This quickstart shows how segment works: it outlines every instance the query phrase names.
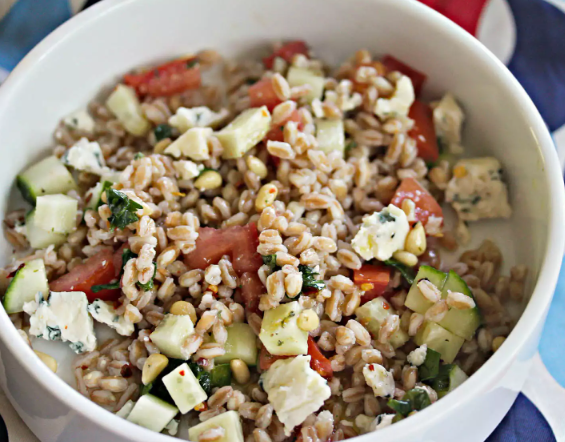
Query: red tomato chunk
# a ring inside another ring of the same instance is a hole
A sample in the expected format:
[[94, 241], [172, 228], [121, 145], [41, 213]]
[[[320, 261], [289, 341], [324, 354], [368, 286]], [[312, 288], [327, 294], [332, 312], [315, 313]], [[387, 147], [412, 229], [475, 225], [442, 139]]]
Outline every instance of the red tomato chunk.
[[434, 162], [438, 160], [439, 156], [439, 152], [433, 119], [433, 112], [430, 106], [420, 101], [416, 100], [411, 107], [408, 116], [415, 121], [413, 129], [409, 132], [409, 136], [415, 139], [418, 151], [418, 155], [427, 162]]
[[300, 132], [303, 129], [304, 125], [300, 116], [299, 110], [294, 110], [290, 115], [288, 119], [275, 126], [272, 127], [265, 137], [265, 140], [280, 141], [284, 141], [284, 125], [289, 121], [293, 121], [297, 123], [297, 127]]
[[263, 61], [264, 64], [267, 69], [272, 69], [275, 58], [279, 57], [290, 63], [295, 55], [299, 54], [308, 55], [308, 47], [304, 41], [292, 41], [286, 43], [268, 57], [264, 58]]
[[404, 75], [408, 76], [411, 80], [413, 85], [416, 96], [419, 96], [422, 88], [427, 77], [426, 75], [416, 70], [390, 55], [385, 55], [382, 60], [382, 62], [389, 71], [398, 71]]
[[279, 104], [283, 101], [277, 96], [273, 87], [271, 79], [266, 79], [260, 80], [251, 86], [249, 88], [248, 93], [250, 100], [250, 107], [260, 107], [264, 105], [271, 111]]
[[377, 265], [365, 264], [359, 269], [354, 271], [354, 283], [366, 292], [365, 293], [362, 298], [361, 302], [365, 303], [384, 294], [390, 281], [390, 275], [391, 273], [390, 268], [382, 265]]
[[425, 225], [428, 219], [432, 215], [443, 218], [443, 213], [441, 207], [431, 194], [426, 190], [413, 178], [405, 178], [397, 189], [391, 203], [397, 207], [401, 207], [402, 201], [407, 198], [412, 200], [415, 204], [415, 219]]

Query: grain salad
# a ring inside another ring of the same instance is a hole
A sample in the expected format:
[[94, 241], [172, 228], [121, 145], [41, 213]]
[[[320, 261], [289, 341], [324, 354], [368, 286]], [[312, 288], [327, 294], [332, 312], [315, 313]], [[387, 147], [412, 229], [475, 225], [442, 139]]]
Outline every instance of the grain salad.
[[[461, 136], [466, 114], [451, 92], [428, 104], [419, 97], [427, 76], [392, 56], [376, 57], [360, 49], [335, 70], [322, 63], [302, 40], [275, 44], [263, 60], [230, 61], [211, 50], [130, 72], [86, 107], [64, 118], [55, 130], [53, 154], [18, 174], [17, 185], [29, 208], [9, 212], [4, 221], [4, 233], [14, 249], [13, 260], [0, 272], [4, 306], [27, 346], [42, 340], [59, 341], [78, 354], [71, 367], [79, 393], [134, 424], [196, 442], [334, 442], [381, 429], [423, 410], [464, 382], [503, 344], [519, 317], [528, 269], [518, 264], [504, 275], [502, 253], [490, 238], [471, 251], [469, 225], [490, 218], [509, 218], [512, 213], [502, 163], [495, 157], [471, 158]], [[55, 373], [60, 363], [52, 356], [36, 350], [37, 356]]]

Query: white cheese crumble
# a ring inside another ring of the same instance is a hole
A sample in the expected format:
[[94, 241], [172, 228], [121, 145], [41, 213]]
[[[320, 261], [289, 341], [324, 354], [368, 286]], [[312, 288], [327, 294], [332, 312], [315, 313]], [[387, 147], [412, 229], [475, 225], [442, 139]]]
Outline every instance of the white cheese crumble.
[[373, 390], [374, 395], [378, 397], [390, 397], [394, 394], [395, 388], [395, 382], [392, 373], [388, 371], [381, 365], [374, 363], [368, 364], [363, 368], [363, 374], [367, 383]]
[[175, 169], [178, 178], [182, 180], [190, 180], [198, 177], [204, 168], [204, 165], [195, 163], [191, 161], [185, 160], [177, 161], [173, 162], [173, 166]]
[[502, 170], [499, 161], [493, 157], [478, 158], [461, 160], [454, 167], [454, 175], [448, 184], [446, 191], [446, 201], [452, 204], [462, 221], [474, 221], [485, 218], [507, 218], [511, 216], [512, 210], [508, 201], [508, 193], [506, 185], [502, 180], [501, 174]]
[[177, 129], [182, 133], [183, 133], [194, 127], [214, 127], [221, 123], [227, 117], [229, 113], [227, 109], [223, 109], [219, 112], [215, 112], [205, 106], [199, 106], [201, 107], [188, 108], [180, 107], [175, 114], [169, 118], [169, 124]]
[[415, 366], [419, 366], [423, 364], [425, 360], [427, 353], [427, 345], [425, 344], [409, 353], [407, 357], [407, 361], [411, 364]]
[[85, 109], [81, 109], [65, 117], [63, 121], [65, 125], [71, 129], [80, 131], [85, 133], [92, 134], [95, 128], [95, 121]]
[[47, 340], [61, 340], [65, 342], [70, 342], [70, 347], [78, 354], [96, 349], [96, 338], [93, 328], [93, 322], [87, 311], [88, 300], [84, 292], [51, 292], [49, 299], [45, 300], [42, 296], [38, 295], [35, 300], [24, 304], [23, 308], [26, 313], [30, 315], [30, 327], [29, 334]]
[[285, 427], [285, 434], [289, 437], [294, 427], [305, 421], [308, 416], [318, 410], [331, 395], [331, 391], [325, 379], [316, 372], [310, 368], [310, 356], [301, 355], [294, 358], [277, 360], [262, 377], [263, 387], [268, 395], [269, 402], [273, 405], [278, 417]]
[[450, 153], [457, 155], [462, 154], [464, 150], [461, 144], [461, 130], [465, 117], [463, 112], [452, 94], [447, 93], [441, 100], [432, 104], [434, 108], [433, 113], [433, 118], [436, 135], [444, 147], [447, 147]]
[[124, 316], [117, 315], [113, 306], [99, 299], [97, 299], [87, 307], [88, 310], [94, 319], [99, 322], [107, 325], [117, 331], [117, 333], [123, 336], [129, 336], [133, 334], [134, 330], [134, 324], [126, 320]]
[[394, 94], [389, 98], [379, 98], [375, 104], [374, 113], [383, 120], [393, 117], [406, 116], [408, 115], [410, 108], [415, 99], [415, 94], [411, 79], [408, 77], [403, 75], [397, 80], [396, 87]]
[[91, 142], [86, 138], [81, 138], [78, 142], [67, 151], [62, 158], [63, 163], [72, 167], [78, 170], [85, 171], [93, 174], [100, 175], [107, 173], [110, 169], [106, 166], [103, 154], [99, 145], [97, 142]]
[[374, 420], [370, 427], [370, 431], [375, 431], [386, 427], [391, 425], [393, 420], [395, 416], [394, 414], [382, 414], [378, 416], [374, 419]]
[[376, 212], [371, 215], [364, 218], [362, 226], [352, 241], [353, 248], [363, 259], [368, 260], [375, 258], [379, 260], [384, 261], [391, 258], [393, 253], [404, 248], [405, 241], [409, 231], [409, 224], [406, 215], [403, 210], [391, 204], [380, 212]]

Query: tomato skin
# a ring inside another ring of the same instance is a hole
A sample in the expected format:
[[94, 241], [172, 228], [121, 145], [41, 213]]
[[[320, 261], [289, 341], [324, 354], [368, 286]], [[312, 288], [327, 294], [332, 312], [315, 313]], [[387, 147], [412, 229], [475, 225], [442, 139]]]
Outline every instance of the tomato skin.
[[299, 110], [294, 110], [290, 115], [288, 119], [272, 127], [265, 137], [265, 140], [280, 141], [284, 141], [284, 127], [287, 122], [290, 121], [296, 122], [298, 130], [301, 131], [304, 127], [300, 114]]
[[381, 265], [364, 264], [360, 269], [354, 271], [354, 281], [356, 285], [360, 286], [363, 284], [372, 284], [373, 288], [366, 291], [362, 297], [361, 302], [363, 304], [371, 300], [384, 294], [390, 281], [391, 269], [388, 267]]
[[273, 87], [271, 79], [267, 78], [259, 81], [249, 87], [248, 92], [251, 107], [260, 107], [264, 105], [271, 111], [279, 104], [283, 101], [276, 94]]
[[189, 89], [194, 89], [199, 87], [201, 83], [200, 71], [198, 67], [188, 67], [195, 58], [185, 58], [169, 62], [147, 71], [139, 74], [126, 74], [124, 77], [124, 83], [129, 86], [135, 88], [137, 93], [142, 96], [147, 95], [156, 97], [163, 96], [169, 96], [177, 94]]
[[277, 355], [273, 355], [268, 352], [264, 346], [261, 346], [259, 357], [259, 367], [262, 372], [267, 371], [271, 367], [273, 363], [280, 359], [286, 359], [292, 357], [292, 356]]
[[226, 237], [233, 235], [232, 240], [232, 257], [234, 270], [239, 274], [246, 272], [257, 272], [259, 268], [263, 265], [263, 261], [261, 255], [256, 251], [259, 244], [259, 234], [255, 223], [251, 223], [245, 226], [236, 226], [226, 229], [224, 235]]
[[243, 298], [245, 309], [251, 312], [259, 314], [261, 313], [258, 307], [259, 306], [260, 296], [266, 292], [266, 290], [256, 271], [254, 272], [246, 272], [242, 274], [240, 278], [241, 290], [241, 294]]
[[411, 80], [414, 88], [415, 95], [419, 96], [425, 81], [426, 81], [427, 77], [426, 75], [404, 63], [392, 56], [387, 54], [383, 57], [381, 61], [389, 71], [398, 71], [404, 75], [408, 76]]
[[271, 55], [263, 59], [263, 63], [267, 69], [272, 69], [275, 58], [279, 57], [283, 59], [288, 62], [291, 62], [295, 54], [302, 54], [307, 56], [309, 51], [308, 47], [304, 41], [296, 40], [298, 41], [294, 41], [288, 42], [283, 45]]
[[57, 292], [68, 291], [81, 291], [85, 293], [90, 303], [97, 299], [101, 299], [107, 301], [113, 301], [118, 299], [121, 295], [121, 289], [109, 289], [100, 291], [95, 293], [91, 290], [92, 286], [106, 284], [110, 283], [117, 278], [121, 266], [116, 269], [114, 262], [114, 252], [110, 250], [102, 250], [82, 263], [73, 268], [68, 274], [64, 275], [50, 283], [50, 289]]
[[325, 378], [331, 378], [333, 375], [333, 370], [331, 366], [331, 362], [322, 354], [319, 348], [316, 343], [310, 335], [308, 338], [308, 353], [311, 357], [310, 365], [312, 369]]
[[429, 217], [432, 215], [443, 218], [443, 213], [441, 207], [432, 195], [419, 184], [418, 181], [413, 178], [405, 178], [397, 189], [395, 194], [390, 203], [401, 208], [402, 201], [407, 198], [411, 199], [415, 204], [415, 219], [425, 225]]
[[223, 230], [206, 227], [201, 227], [199, 230], [199, 235], [196, 241], [196, 249], [184, 257], [185, 264], [194, 269], [205, 269], [211, 264], [215, 264], [220, 260], [222, 256], [230, 253], [232, 246], [231, 242], [224, 241]]
[[414, 128], [409, 132], [409, 136], [415, 139], [418, 151], [418, 156], [427, 162], [434, 162], [438, 160], [439, 156], [439, 151], [433, 118], [433, 112], [430, 106], [418, 100], [417, 100], [412, 104], [408, 117], [414, 120]]

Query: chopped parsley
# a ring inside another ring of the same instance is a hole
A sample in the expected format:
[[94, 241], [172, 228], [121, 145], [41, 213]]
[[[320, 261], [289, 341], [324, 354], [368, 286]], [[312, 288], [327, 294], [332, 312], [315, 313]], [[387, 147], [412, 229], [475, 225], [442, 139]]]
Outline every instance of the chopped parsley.
[[410, 285], [414, 283], [415, 275], [414, 270], [409, 267], [405, 265], [394, 259], [390, 259], [385, 261], [384, 260], [384, 264], [392, 267], [399, 271], [404, 278]]
[[135, 160], [137, 160], [145, 157], [145, 155], [143, 153], [139, 152], [135, 154], [133, 158]]
[[305, 288], [311, 288], [319, 291], [325, 288], [325, 282], [322, 280], [315, 280], [315, 276], [319, 274], [311, 268], [305, 265], [300, 264], [298, 267], [299, 271], [302, 273], [303, 281], [303, 292]]
[[356, 148], [357, 146], [357, 142], [352, 140], [346, 144], [344, 151], [345, 155], [348, 155], [352, 149]]
[[160, 141], [167, 138], [171, 138], [172, 136], [172, 127], [166, 124], [159, 124], [154, 130], [154, 134], [157, 141]]
[[413, 388], [405, 393], [401, 400], [390, 399], [387, 404], [387, 405], [402, 416], [406, 416], [413, 411], [419, 411], [431, 405], [431, 401], [427, 392], [421, 388]]
[[119, 229], [123, 229], [129, 225], [139, 220], [138, 216], [135, 212], [143, 207], [140, 204], [132, 200], [130, 200], [126, 194], [111, 187], [112, 183], [106, 181], [103, 186], [103, 192], [106, 192], [107, 203], [112, 213], [113, 214], [109, 217], [109, 221], [113, 229], [117, 228]]
[[[133, 258], [137, 258], [138, 255], [134, 253], [129, 249], [125, 248], [122, 254], [122, 267], [119, 275], [116, 281], [108, 284], [95, 285], [91, 287], [91, 291], [94, 293], [104, 290], [118, 289], [122, 286], [120, 284], [121, 278], [124, 272], [124, 268], [128, 261]], [[147, 291], [153, 289], [154, 285], [154, 278], [156, 274], [156, 265], [154, 262], [154, 273], [149, 282], [143, 284], [139, 282], [137, 284], [140, 289]]]
[[192, 60], [187, 61], [186, 67], [189, 68], [193, 68], [198, 65], [198, 59], [196, 58], [190, 59]]
[[276, 264], [276, 254], [271, 254], [273, 255], [262, 255], [263, 263], [266, 265], [270, 267], [271, 272], [273, 272], [281, 268]]
[[439, 373], [440, 363], [440, 353], [428, 348], [426, 352], [426, 356], [423, 364], [418, 367], [418, 374], [421, 381], [428, 381], [432, 380], [437, 377]]

